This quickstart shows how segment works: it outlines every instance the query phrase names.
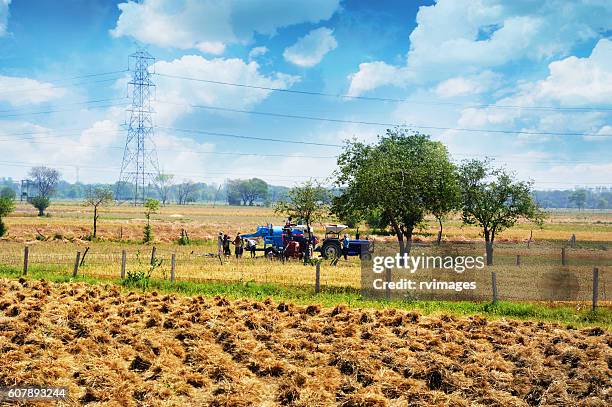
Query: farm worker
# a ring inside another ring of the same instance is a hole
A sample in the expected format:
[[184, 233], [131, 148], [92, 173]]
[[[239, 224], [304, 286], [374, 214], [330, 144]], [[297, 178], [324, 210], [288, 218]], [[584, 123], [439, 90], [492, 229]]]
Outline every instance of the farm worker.
[[348, 234], [344, 234], [344, 238], [342, 240], [342, 253], [344, 257], [345, 260], [348, 260], [349, 246], [350, 241], [348, 237]]
[[220, 258], [223, 254], [223, 233], [220, 231], [218, 235], [217, 243], [218, 251], [218, 255]]
[[255, 258], [256, 256], [256, 247], [257, 243], [255, 240], [251, 239], [247, 239], [246, 241], [246, 245], [247, 249], [249, 249], [251, 256], [251, 258]]
[[235, 245], [235, 254], [236, 258], [242, 257], [241, 256], [241, 249], [243, 246], [243, 241], [240, 235], [240, 233], [239, 232], [236, 236], [236, 237], [232, 243]]
[[229, 257], [231, 255], [230, 244], [230, 240], [228, 235], [224, 234], [223, 239], [223, 250], [225, 257]]

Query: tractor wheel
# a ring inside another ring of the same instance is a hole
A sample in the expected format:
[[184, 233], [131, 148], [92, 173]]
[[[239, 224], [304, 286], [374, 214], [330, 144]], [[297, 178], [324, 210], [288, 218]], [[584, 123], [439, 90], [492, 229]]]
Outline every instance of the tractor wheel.
[[372, 256], [371, 253], [364, 253], [360, 255], [360, 259], [364, 261], [368, 261], [372, 260]]
[[265, 258], [270, 259], [268, 258], [274, 257], [278, 257], [279, 253], [272, 247], [267, 247], [264, 251]]
[[336, 259], [340, 257], [341, 251], [340, 244], [337, 242], [332, 242], [334, 241], [330, 242], [324, 242], [321, 251], [321, 256], [325, 259]]

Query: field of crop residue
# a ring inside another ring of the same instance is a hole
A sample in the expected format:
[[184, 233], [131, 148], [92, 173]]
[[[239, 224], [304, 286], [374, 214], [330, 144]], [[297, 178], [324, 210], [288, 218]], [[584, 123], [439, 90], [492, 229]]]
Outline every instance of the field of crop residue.
[[303, 306], [267, 301], [210, 299], [154, 293], [124, 293], [114, 285], [58, 284], [41, 281], [0, 279], [0, 386], [27, 385], [68, 386], [69, 398], [65, 404], [156, 405], [274, 406], [279, 405], [324, 406], [378, 406], [485, 405], [489, 406], [574, 405], [606, 406], [612, 404], [612, 334], [601, 328], [580, 328], [550, 323], [507, 320], [488, 321], [480, 317], [426, 316], [394, 309], [378, 310]]

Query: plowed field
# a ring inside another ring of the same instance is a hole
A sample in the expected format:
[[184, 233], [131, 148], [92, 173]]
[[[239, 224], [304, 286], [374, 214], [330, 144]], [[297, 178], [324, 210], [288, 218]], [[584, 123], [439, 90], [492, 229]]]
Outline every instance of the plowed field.
[[350, 309], [342, 306], [326, 309], [273, 302], [233, 301], [151, 293], [126, 293], [112, 285], [58, 284], [36, 281], [0, 280], [0, 386], [27, 385], [68, 386], [68, 405], [171, 405], [258, 406], [289, 405], [312, 406], [418, 406], [447, 405], [451, 406], [612, 405], [612, 334], [602, 328], [574, 328], [551, 323], [507, 320], [490, 321], [480, 317], [428, 316], [397, 310]]

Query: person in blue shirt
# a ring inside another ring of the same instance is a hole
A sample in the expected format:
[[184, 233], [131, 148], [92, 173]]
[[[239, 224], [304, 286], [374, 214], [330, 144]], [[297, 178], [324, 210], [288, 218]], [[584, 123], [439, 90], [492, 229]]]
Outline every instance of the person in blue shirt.
[[348, 260], [349, 246], [350, 241], [348, 237], [348, 234], [344, 234], [344, 238], [342, 240], [342, 253], [344, 257], [345, 260]]

